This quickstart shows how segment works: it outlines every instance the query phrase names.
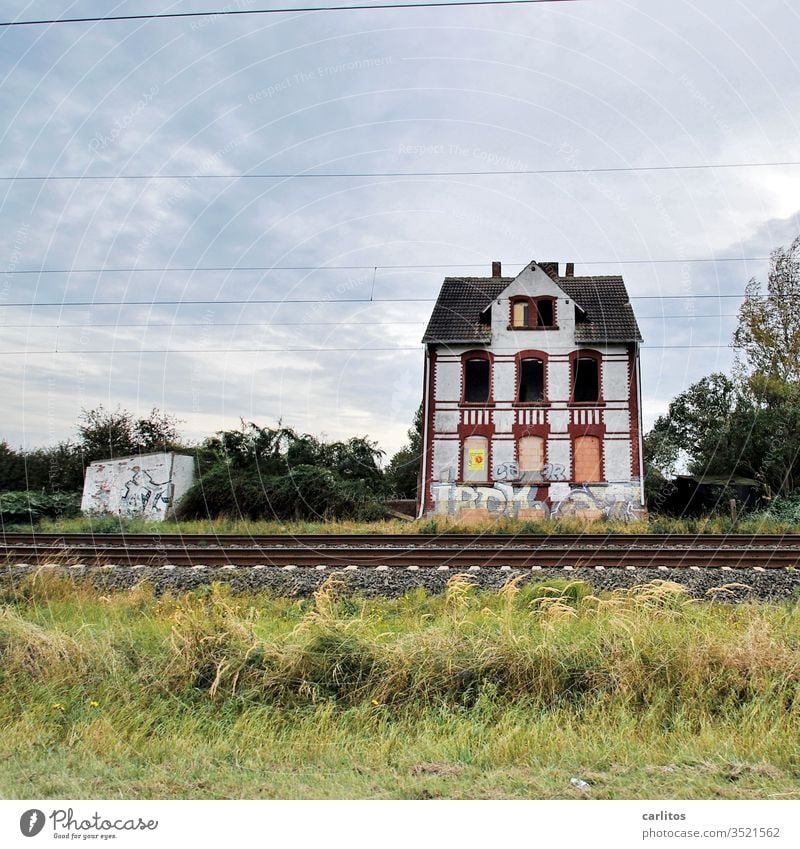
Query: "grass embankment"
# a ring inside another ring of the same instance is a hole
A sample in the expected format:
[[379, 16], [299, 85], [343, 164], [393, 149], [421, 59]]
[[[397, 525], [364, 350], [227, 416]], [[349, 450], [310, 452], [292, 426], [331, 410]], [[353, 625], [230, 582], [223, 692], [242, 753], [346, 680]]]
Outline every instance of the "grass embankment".
[[[606, 521], [584, 521], [574, 518], [557, 519], [545, 522], [527, 522], [504, 518], [479, 522], [461, 523], [441, 516], [412, 521], [395, 520], [368, 522], [342, 521], [308, 522], [251, 521], [242, 519], [222, 518], [212, 520], [149, 522], [139, 519], [123, 519], [111, 516], [88, 516], [59, 520], [43, 519], [32, 529], [40, 532], [77, 533], [179, 533], [188, 534], [203, 533], [256, 535], [263, 534], [429, 534], [472, 533], [495, 534], [529, 533], [538, 534], [620, 533], [624, 534], [669, 533], [693, 534], [748, 533], [799, 533], [799, 523], [775, 519], [765, 514], [753, 514], [744, 518], [734, 526], [730, 518], [725, 516], [695, 519], [660, 517], [636, 522]], [[31, 526], [8, 526], [7, 531], [31, 531]]]
[[593, 798], [800, 798], [800, 610], [794, 605], [691, 603], [677, 585], [656, 584], [596, 599], [583, 583], [510, 586], [498, 593], [480, 593], [457, 577], [438, 598], [417, 591], [397, 601], [340, 597], [330, 584], [312, 600], [275, 599], [262, 595], [233, 596], [222, 586], [159, 600], [144, 586], [108, 597], [43, 571], [14, 594], [7, 590], [0, 614], [0, 796], [7, 798], [290, 798], [573, 797], [572, 776], [589, 781]]

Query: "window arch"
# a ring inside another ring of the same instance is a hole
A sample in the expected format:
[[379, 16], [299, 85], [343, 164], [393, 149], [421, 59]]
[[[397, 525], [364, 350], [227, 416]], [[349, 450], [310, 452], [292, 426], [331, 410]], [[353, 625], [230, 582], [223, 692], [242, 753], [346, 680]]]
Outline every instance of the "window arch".
[[592, 350], [579, 350], [570, 353], [571, 383], [571, 402], [576, 403], [597, 403], [602, 401], [602, 384], [601, 367], [602, 357], [600, 353]]
[[488, 351], [478, 351], [466, 352], [462, 357], [462, 403], [473, 404], [490, 404], [492, 400], [492, 356]]
[[528, 349], [517, 352], [515, 356], [515, 388], [514, 403], [518, 404], [539, 403], [546, 403], [548, 396], [548, 355], [544, 351]]

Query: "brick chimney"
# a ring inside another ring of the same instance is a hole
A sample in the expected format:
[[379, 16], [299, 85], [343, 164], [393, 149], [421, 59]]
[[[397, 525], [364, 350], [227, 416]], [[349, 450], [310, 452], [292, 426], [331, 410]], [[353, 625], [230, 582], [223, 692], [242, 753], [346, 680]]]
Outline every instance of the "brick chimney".
[[555, 281], [558, 281], [558, 276], [559, 266], [558, 262], [539, 262], [538, 265], [549, 277]]
[[501, 262], [499, 261], [492, 261], [492, 278], [498, 278], [502, 277]]
[[566, 263], [566, 267], [565, 274], [566, 277], [574, 277], [574, 263]]

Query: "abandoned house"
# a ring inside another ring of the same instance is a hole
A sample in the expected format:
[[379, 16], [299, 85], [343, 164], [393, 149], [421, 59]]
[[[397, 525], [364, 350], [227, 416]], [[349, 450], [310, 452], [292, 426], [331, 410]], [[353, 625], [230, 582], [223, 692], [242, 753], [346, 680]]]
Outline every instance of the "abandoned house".
[[561, 277], [558, 262], [532, 262], [515, 277], [502, 277], [500, 262], [494, 262], [491, 277], [445, 278], [423, 339], [425, 349], [420, 514], [444, 514], [465, 519], [501, 515], [533, 520], [555, 516], [633, 518], [644, 513], [639, 351], [642, 338], [621, 276], [575, 276], [573, 264], [568, 262]]

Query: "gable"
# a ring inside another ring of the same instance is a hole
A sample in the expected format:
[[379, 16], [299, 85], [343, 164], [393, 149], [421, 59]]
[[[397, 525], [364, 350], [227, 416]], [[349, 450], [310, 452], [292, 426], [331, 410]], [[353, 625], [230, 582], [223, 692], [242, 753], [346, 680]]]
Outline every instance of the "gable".
[[515, 277], [473, 277], [445, 278], [423, 338], [423, 343], [470, 343], [489, 344], [491, 340], [491, 326], [480, 316], [497, 297], [511, 297], [515, 294], [567, 296], [583, 311], [583, 320], [575, 324], [575, 341], [582, 343], [640, 342], [642, 339], [622, 276], [557, 277], [557, 283], [535, 263], [531, 263]]

